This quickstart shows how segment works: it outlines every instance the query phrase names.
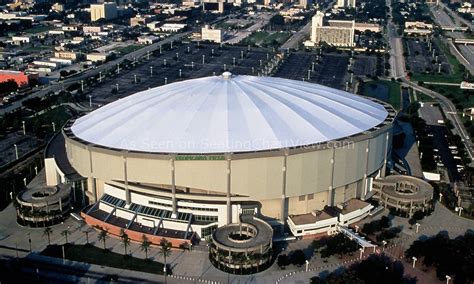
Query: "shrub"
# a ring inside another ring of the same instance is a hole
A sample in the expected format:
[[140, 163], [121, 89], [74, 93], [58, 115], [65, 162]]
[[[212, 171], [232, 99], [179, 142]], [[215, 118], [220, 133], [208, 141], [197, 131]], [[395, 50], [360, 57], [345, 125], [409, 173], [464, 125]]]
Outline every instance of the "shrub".
[[277, 264], [280, 268], [284, 268], [286, 266], [290, 264], [290, 260], [288, 256], [286, 255], [279, 255], [277, 259]]

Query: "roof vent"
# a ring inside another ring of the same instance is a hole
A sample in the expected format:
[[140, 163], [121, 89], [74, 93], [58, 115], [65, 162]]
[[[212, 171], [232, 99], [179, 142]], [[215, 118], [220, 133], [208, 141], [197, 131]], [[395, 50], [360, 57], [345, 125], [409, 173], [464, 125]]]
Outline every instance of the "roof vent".
[[227, 80], [231, 78], [232, 77], [232, 73], [227, 71], [225, 72], [223, 72], [222, 75], [223, 79], [226, 79]]

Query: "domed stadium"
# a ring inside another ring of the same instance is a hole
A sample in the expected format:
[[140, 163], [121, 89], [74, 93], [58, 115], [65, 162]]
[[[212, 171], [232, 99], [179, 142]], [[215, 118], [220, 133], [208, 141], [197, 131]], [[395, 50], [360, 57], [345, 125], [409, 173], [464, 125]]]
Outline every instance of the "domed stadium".
[[47, 182], [51, 185], [70, 181], [77, 190], [82, 190], [85, 203], [91, 204], [81, 213], [88, 224], [108, 228], [112, 234], [126, 228], [131, 238], [141, 239], [144, 234], [153, 242], [166, 236], [177, 246], [211, 236], [218, 227], [241, 222], [242, 218], [254, 217], [273, 225], [284, 224], [290, 216], [306, 214], [355, 199], [364, 199], [370, 193], [373, 178], [384, 175], [387, 156], [391, 147], [391, 129], [396, 113], [391, 106], [375, 99], [361, 97], [339, 90], [311, 83], [271, 77], [238, 76], [226, 72], [221, 75], [177, 82], [137, 93], [104, 106], [65, 125], [62, 132], [48, 145], [46, 162]]

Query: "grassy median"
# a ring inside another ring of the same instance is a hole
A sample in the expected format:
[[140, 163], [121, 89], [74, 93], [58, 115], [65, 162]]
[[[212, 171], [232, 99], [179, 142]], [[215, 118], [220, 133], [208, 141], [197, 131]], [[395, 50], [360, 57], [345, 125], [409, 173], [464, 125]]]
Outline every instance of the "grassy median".
[[[65, 247], [65, 255], [66, 259], [76, 261], [118, 268], [157, 274], [163, 274], [163, 264], [159, 262], [149, 261], [145, 261], [145, 260], [112, 252], [108, 250], [104, 250], [91, 245], [81, 245], [67, 244]], [[40, 253], [42, 255], [59, 258], [62, 258], [62, 245], [50, 245]]]

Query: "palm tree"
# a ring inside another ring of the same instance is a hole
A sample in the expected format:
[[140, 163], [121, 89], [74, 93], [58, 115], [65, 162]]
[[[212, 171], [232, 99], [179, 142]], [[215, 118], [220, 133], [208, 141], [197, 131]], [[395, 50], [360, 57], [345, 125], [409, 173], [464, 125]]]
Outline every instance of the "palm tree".
[[151, 243], [146, 236], [146, 235], [143, 234], [142, 239], [142, 243], [140, 245], [141, 250], [145, 252], [146, 258], [145, 256], [145, 260], [148, 260], [148, 256], [147, 255], [149, 247], [150, 249]]
[[50, 235], [54, 232], [53, 231], [50, 227], [46, 227], [43, 233], [43, 236], [47, 236], [48, 240], [48, 244], [51, 245], [50, 239]]
[[170, 255], [171, 251], [171, 246], [172, 246], [170, 242], [163, 238], [160, 242], [160, 248], [158, 254], [163, 256], [164, 260], [164, 272], [166, 277], [167, 273], [166, 269], [167, 263], [166, 258]]
[[98, 240], [103, 242], [104, 250], [106, 249], [106, 240], [108, 237], [108, 230], [103, 230], [105, 229], [100, 228], [100, 232], [98, 236]]
[[123, 229], [122, 228], [120, 236], [122, 243], [124, 247], [124, 255], [127, 256], [127, 248], [130, 244], [130, 239], [128, 235], [128, 233], [127, 235]]
[[62, 231], [61, 234], [61, 235], [65, 237], [66, 245], [68, 242], [68, 235], [72, 234], [71, 233], [69, 230], [69, 225], [68, 228]]
[[180, 244], [179, 247], [184, 251], [188, 249], [189, 249], [189, 244], [186, 242], [184, 242]]

